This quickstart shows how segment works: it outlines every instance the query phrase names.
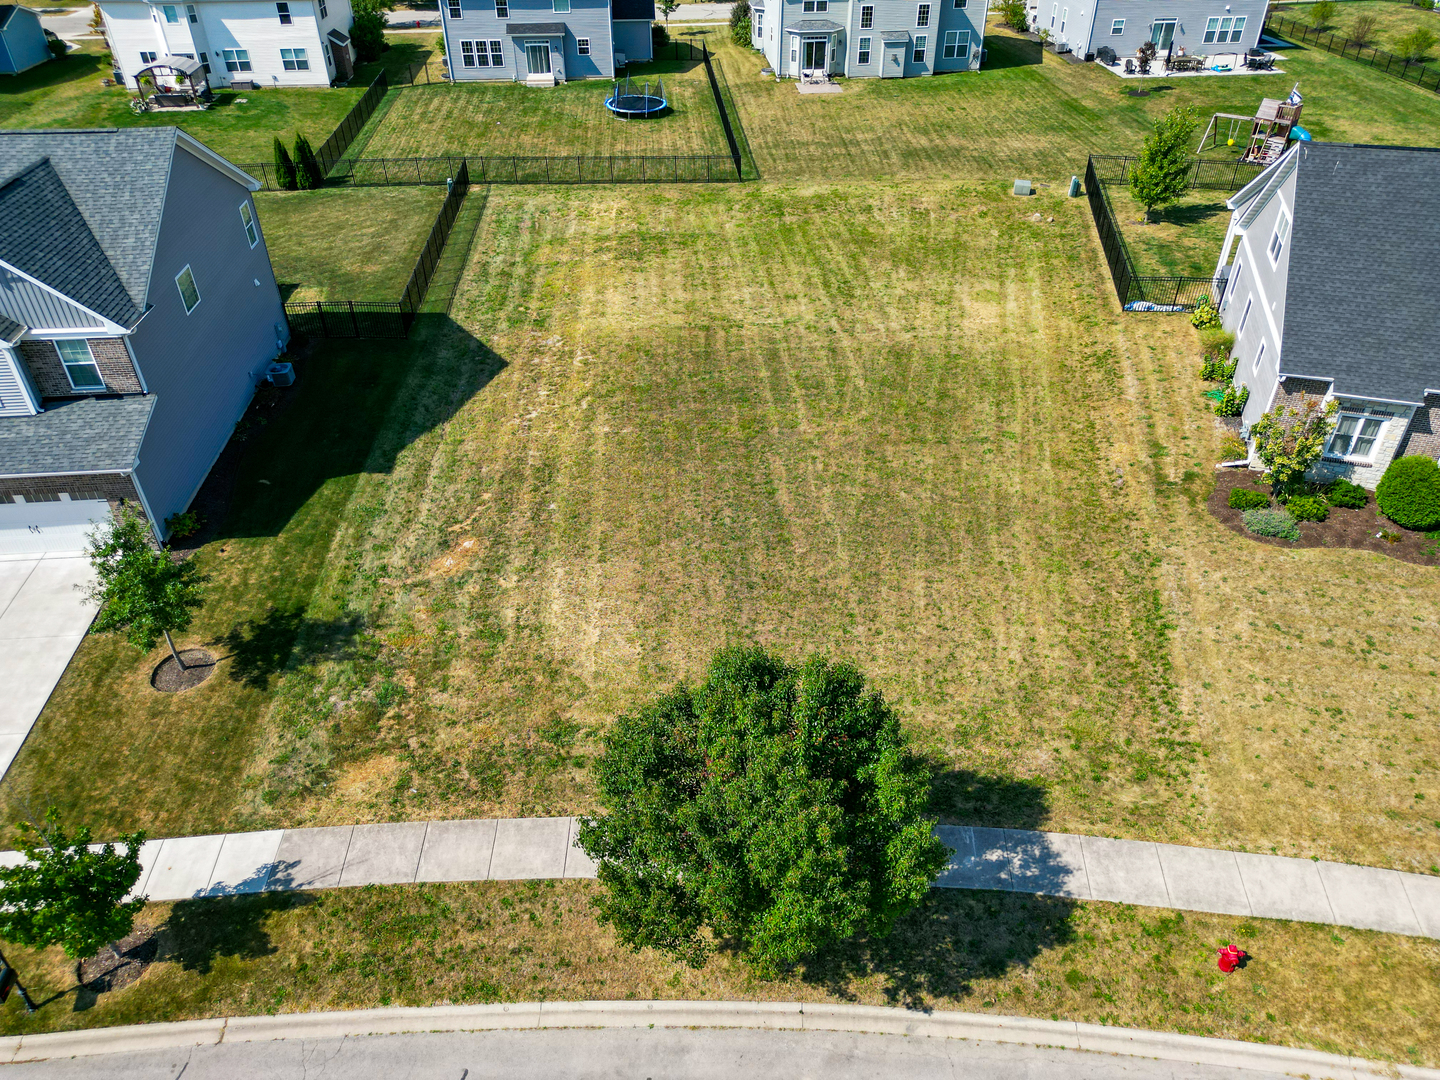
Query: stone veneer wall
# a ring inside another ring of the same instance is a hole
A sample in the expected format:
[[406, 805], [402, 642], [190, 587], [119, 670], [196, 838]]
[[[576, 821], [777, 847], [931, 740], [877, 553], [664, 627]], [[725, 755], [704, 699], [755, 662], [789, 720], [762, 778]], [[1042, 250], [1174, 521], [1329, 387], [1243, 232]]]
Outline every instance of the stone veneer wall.
[[1420, 455], [1440, 460], [1440, 394], [1428, 394], [1425, 398], [1422, 406], [1416, 410], [1406, 433], [1406, 439], [1399, 452], [1400, 456]]
[[[85, 396], [96, 391], [77, 391], [71, 386], [56, 348], [51, 340], [34, 339], [20, 342], [18, 349], [29, 370], [37, 390], [42, 397], [64, 397]], [[143, 392], [123, 339], [116, 337], [87, 339], [92, 353], [106, 385], [106, 392], [123, 394]]]

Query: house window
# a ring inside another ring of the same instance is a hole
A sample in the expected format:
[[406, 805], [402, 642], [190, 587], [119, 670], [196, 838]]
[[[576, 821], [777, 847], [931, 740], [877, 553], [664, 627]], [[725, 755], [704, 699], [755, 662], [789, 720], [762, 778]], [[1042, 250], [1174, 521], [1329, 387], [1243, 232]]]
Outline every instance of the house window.
[[1253, 361], [1252, 368], [1253, 373], [1259, 374], [1266, 349], [1266, 343], [1262, 341]]
[[211, 67], [208, 61], [206, 53], [202, 52], [199, 55], [199, 59], [201, 63], [203, 73], [208, 76], [211, 72]]
[[871, 52], [871, 37], [860, 37], [858, 42], [857, 61], [857, 65], [864, 66], [870, 64]]
[[807, 13], [817, 12], [822, 13], [828, 12], [828, 0], [804, 0], [803, 7], [803, 11]]
[[489, 40], [491, 66], [499, 68], [504, 66], [504, 59], [503, 44], [502, 40]]
[[[466, 40], [460, 42], [463, 67], [468, 68], [477, 66], [474, 42]], [[482, 49], [478, 66], [488, 66], [488, 62]]]
[[1291, 222], [1289, 213], [1282, 208], [1267, 249], [1272, 268], [1277, 266], [1287, 238]]
[[227, 72], [247, 72], [252, 70], [247, 50], [241, 49], [223, 49], [223, 56]]
[[1230, 42], [1235, 43], [1240, 42], [1247, 19], [1245, 16], [1235, 17], [1231, 30]]
[[790, 51], [790, 61], [792, 64], [797, 62], [798, 58], [798, 54], [796, 49], [792, 48]]
[[328, 17], [328, 9], [325, 0], [319, 0], [318, 7], [320, 18], [324, 19]]
[[448, 0], [448, 16], [452, 19], [460, 19], [462, 16], [462, 11], [461, 0]]
[[275, 4], [279, 21], [281, 25], [292, 25], [292, 17], [289, 10], [289, 6], [288, 2], [279, 2]]
[[252, 249], [257, 245], [259, 238], [252, 210], [248, 202], [240, 204], [239, 212], [249, 245]]
[[1247, 300], [1245, 307], [1242, 313], [1242, 317], [1237, 327], [1236, 334], [1237, 339], [1244, 333], [1253, 304], [1253, 296], [1249, 296]]
[[174, 24], [179, 22], [178, 11], [176, 6], [172, 5], [164, 5], [162, 9], [164, 14], [165, 20], [168, 23]]
[[508, 19], [508, 0], [497, 0], [496, 7], [496, 16], [500, 19]]
[[198, 23], [198, 15], [197, 10], [194, 4], [186, 4], [186, 11], [189, 22], [193, 24]]
[[1050, 21], [1050, 26], [1053, 28], [1056, 22], [1056, 17], [1058, 13], [1058, 3], [1052, 6], [1052, 15]]
[[931, 5], [927, 3], [917, 5], [917, 10], [916, 27], [927, 27], [929, 23]]
[[860, 29], [872, 29], [873, 25], [874, 7], [870, 5], [865, 5], [861, 7], [861, 12]]
[[1123, 34], [1125, 23], [1125, 19], [1113, 19], [1110, 31], [1111, 36], [1118, 36]]
[[968, 58], [970, 49], [970, 31], [945, 31], [942, 56], [946, 59], [963, 59]]
[[178, 275], [174, 278], [187, 314], [191, 313], [201, 300], [198, 292], [191, 267], [187, 264]]
[[282, 64], [285, 70], [308, 70], [309, 66], [305, 49], [281, 49]]
[[590, 55], [590, 38], [577, 38], [577, 51], [578, 55]]
[[968, 0], [954, 0], [954, 7], [958, 9], [962, 9], [966, 8], [968, 4]]
[[1370, 459], [1373, 455], [1375, 446], [1384, 427], [1384, 418], [1341, 413], [1336, 428], [1330, 439], [1326, 452], [1330, 456]]
[[1061, 12], [1060, 32], [1063, 34], [1065, 29], [1066, 23], [1068, 19], [1068, 7]]
[[553, 0], [553, 12], [562, 14], [570, 12], [570, 0]]
[[329, 43], [322, 41], [322, 47], [327, 67], [327, 70], [334, 67], [333, 57]]
[[72, 387], [77, 390], [103, 389], [105, 384], [86, 340], [61, 340], [54, 343], [58, 351]]
[[[1225, 301], [1227, 309], [1231, 300], [1233, 300], [1234, 290], [1238, 285], [1240, 280], [1243, 268], [1243, 259], [1237, 258], [1232, 273], [1227, 282], [1227, 291]], [[1241, 330], [1237, 330], [1237, 335], [1243, 331], [1243, 318]]]
[[142, 64], [153, 64], [157, 58], [157, 54], [154, 52], [146, 52], [142, 51], [140, 54], [140, 59]]
[[763, 23], [764, 15], [763, 11], [755, 10], [755, 35], [763, 40], [764, 34], [764, 28]]
[[914, 47], [912, 57], [913, 63], [920, 64], [925, 63], [928, 39], [928, 35], [916, 35], [914, 42]]
[[1218, 43], [1239, 42], [1243, 33], [1246, 17], [1214, 17], [1207, 19], [1206, 27], [1203, 37], [1203, 44]]

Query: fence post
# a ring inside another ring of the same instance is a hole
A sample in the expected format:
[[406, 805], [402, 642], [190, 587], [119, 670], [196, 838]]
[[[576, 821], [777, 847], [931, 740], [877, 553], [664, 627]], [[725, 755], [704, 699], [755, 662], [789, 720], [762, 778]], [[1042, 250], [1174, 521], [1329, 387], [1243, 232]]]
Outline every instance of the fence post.
[[360, 337], [358, 326], [358, 321], [355, 314], [354, 300], [347, 301], [352, 328], [356, 339]]

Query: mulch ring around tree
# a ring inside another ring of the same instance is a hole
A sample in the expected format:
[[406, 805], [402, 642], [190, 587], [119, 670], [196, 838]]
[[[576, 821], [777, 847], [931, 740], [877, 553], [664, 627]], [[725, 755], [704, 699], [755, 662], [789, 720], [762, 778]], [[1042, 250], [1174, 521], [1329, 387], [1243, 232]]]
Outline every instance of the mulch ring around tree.
[[155, 927], [137, 927], [129, 936], [114, 944], [120, 955], [116, 957], [109, 947], [102, 948], [96, 956], [80, 961], [76, 969], [77, 982], [86, 989], [97, 994], [120, 989], [137, 981], [157, 956], [159, 945]]
[[1207, 502], [1209, 512], [1229, 529], [1255, 542], [1288, 548], [1342, 548], [1368, 550], [1410, 563], [1431, 566], [1440, 565], [1440, 537], [1402, 528], [1379, 513], [1372, 491], [1364, 509], [1332, 507], [1325, 522], [1298, 522], [1301, 539], [1295, 542], [1273, 537], [1256, 536], [1245, 529], [1240, 510], [1229, 508], [1228, 501], [1230, 490], [1240, 487], [1269, 494], [1269, 486], [1258, 473], [1245, 468], [1216, 469], [1216, 485]]
[[205, 649], [186, 649], [179, 652], [185, 665], [183, 669], [176, 662], [173, 656], [168, 656], [153, 670], [151, 684], [154, 689], [168, 693], [180, 692], [197, 686], [205, 681], [214, 673], [217, 659]]

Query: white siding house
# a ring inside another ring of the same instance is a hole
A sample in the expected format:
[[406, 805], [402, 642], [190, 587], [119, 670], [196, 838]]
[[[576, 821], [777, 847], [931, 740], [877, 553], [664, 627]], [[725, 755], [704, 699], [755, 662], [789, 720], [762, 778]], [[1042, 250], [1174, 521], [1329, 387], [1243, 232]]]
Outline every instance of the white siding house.
[[349, 38], [352, 15], [349, 0], [193, 0], [174, 3], [150, 3], [137, 0], [99, 0], [117, 69], [132, 87], [137, 72], [166, 55], [184, 56], [201, 61], [212, 89], [237, 83], [261, 86], [327, 86], [352, 75], [354, 54]]

